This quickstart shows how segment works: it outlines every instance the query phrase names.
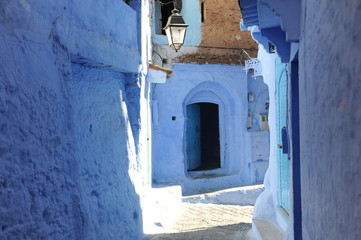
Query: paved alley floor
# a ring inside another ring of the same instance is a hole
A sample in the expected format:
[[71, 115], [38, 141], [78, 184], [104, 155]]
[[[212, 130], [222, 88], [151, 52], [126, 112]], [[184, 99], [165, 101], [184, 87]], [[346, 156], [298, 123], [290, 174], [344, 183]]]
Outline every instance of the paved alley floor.
[[227, 205], [215, 204], [185, 203], [181, 203], [181, 214], [175, 221], [175, 223], [167, 227], [162, 226], [159, 222], [157, 226], [162, 233], [153, 235], [149, 235], [144, 239], [149, 240], [185, 240], [189, 239], [194, 240], [234, 240], [238, 239], [245, 240], [254, 240], [254, 238], [251, 227], [253, 211], [253, 206]]

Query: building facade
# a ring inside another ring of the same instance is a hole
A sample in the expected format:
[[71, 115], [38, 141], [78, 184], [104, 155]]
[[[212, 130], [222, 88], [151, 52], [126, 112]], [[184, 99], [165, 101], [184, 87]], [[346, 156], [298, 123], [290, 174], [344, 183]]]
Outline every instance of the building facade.
[[[264, 68], [268, 68], [264, 74], [267, 83], [276, 96], [270, 100], [270, 146], [270, 164], [265, 182], [265, 191], [257, 200], [254, 213], [254, 231], [259, 239], [265, 239], [264, 225], [270, 226], [277, 230], [281, 239], [358, 239], [360, 234], [360, 206], [358, 186], [361, 163], [357, 156], [360, 152], [359, 143], [360, 139], [359, 132], [360, 110], [353, 110], [354, 103], [359, 101], [361, 57], [351, 49], [359, 49], [361, 43], [359, 39], [361, 28], [355, 24], [360, 18], [359, 10], [361, 6], [360, 1], [347, 1], [341, 6], [335, 1], [296, 1], [240, 0], [243, 17], [243, 24], [251, 30], [255, 39], [260, 43], [259, 57]], [[270, 50], [271, 45], [275, 46], [277, 55]], [[325, 113], [329, 118], [324, 119]]]
[[182, 193], [186, 195], [227, 188], [262, 183], [268, 164], [269, 135], [268, 130], [268, 90], [261, 77], [253, 76], [244, 66], [244, 60], [256, 55], [256, 46], [249, 33], [240, 31], [239, 27], [240, 11], [236, 1], [227, 1], [221, 7], [217, 1], [210, 0], [206, 1], [176, 1], [174, 6], [179, 10], [188, 26], [185, 43], [177, 53], [168, 46], [165, 33], [161, 31], [165, 24], [164, 19], [173, 7], [172, 1], [155, 1], [153, 7], [152, 31], [153, 51], [153, 62], [163, 67], [172, 68], [173, 71], [169, 79], [161, 81], [154, 77], [152, 87], [152, 108], [153, 126], [152, 171], [154, 184], [182, 185]]

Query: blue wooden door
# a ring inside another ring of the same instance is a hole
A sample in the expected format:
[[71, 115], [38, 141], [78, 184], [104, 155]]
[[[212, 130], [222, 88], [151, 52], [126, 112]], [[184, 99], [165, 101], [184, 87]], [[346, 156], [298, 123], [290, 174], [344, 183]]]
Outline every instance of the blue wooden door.
[[[281, 63], [278, 58], [276, 61], [276, 90], [277, 112], [277, 144], [282, 147], [282, 128], [287, 126], [287, 77], [285, 69], [286, 65]], [[290, 162], [288, 159], [288, 154], [284, 154], [282, 149], [278, 147], [278, 153], [279, 175], [279, 205], [285, 210], [289, 213], [290, 195], [289, 193], [290, 189]]]
[[201, 166], [201, 123], [200, 104], [191, 104], [187, 105], [186, 112], [186, 147], [187, 161], [188, 165], [187, 170], [192, 170], [196, 169]]

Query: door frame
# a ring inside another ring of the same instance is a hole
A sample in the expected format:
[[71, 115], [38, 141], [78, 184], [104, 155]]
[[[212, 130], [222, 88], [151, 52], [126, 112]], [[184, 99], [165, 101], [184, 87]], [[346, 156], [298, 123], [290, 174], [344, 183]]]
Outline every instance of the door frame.
[[221, 168], [211, 170], [197, 171], [188, 171], [187, 165], [186, 138], [186, 118], [184, 121], [183, 147], [184, 159], [184, 172], [187, 177], [192, 178], [213, 177], [226, 176], [239, 173], [241, 169], [240, 159], [243, 155], [243, 147], [245, 146], [245, 142], [240, 142], [244, 139], [239, 137], [237, 130], [246, 123], [246, 119], [241, 118], [241, 113], [240, 112], [242, 108], [236, 108], [235, 99], [239, 98], [233, 95], [220, 84], [213, 81], [206, 81], [199, 84], [189, 91], [189, 92], [184, 99], [183, 104], [183, 115], [185, 119], [187, 115], [187, 105], [195, 103], [212, 103], [218, 105], [219, 113], [219, 127], [220, 149], [220, 160]]

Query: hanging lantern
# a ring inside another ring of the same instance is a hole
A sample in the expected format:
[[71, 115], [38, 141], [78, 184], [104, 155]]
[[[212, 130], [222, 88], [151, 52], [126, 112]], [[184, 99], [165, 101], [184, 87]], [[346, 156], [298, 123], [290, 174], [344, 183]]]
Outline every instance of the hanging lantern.
[[177, 9], [173, 9], [171, 14], [168, 19], [168, 21], [166, 25], [163, 29], [164, 29], [167, 37], [169, 46], [170, 46], [177, 52], [184, 43], [186, 32], [188, 25], [189, 24], [185, 24], [183, 17], [180, 15], [178, 10]]

